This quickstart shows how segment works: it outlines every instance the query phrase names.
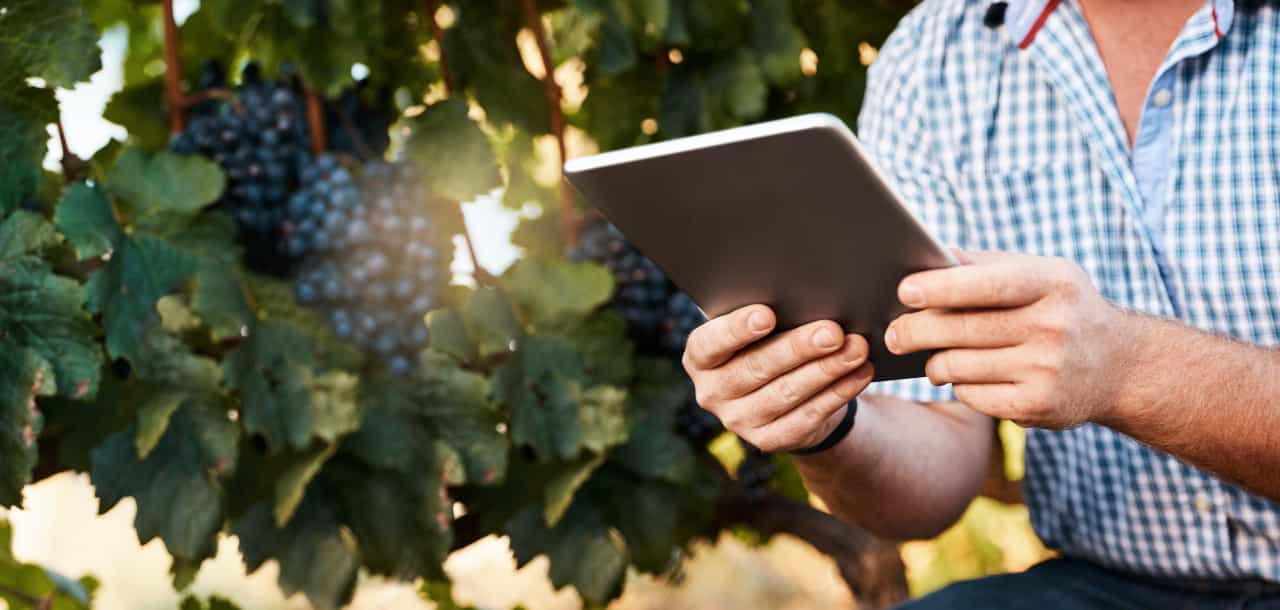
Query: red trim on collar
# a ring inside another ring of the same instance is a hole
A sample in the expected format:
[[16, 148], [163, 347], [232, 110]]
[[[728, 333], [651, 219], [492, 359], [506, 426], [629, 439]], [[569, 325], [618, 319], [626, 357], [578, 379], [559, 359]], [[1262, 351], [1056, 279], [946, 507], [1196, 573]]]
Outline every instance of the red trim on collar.
[[1040, 14], [1026, 35], [1018, 46], [1021, 49], [1025, 49], [1030, 46], [1036, 36], [1046, 22], [1049, 16], [1059, 4], [1061, 0], [1049, 0]]
[[1224, 34], [1220, 28], [1219, 24], [1218, 15], [1216, 8], [1216, 2], [1211, 5], [1211, 12], [1213, 20], [1214, 26], [1214, 32], [1217, 38], [1217, 39], [1221, 40], [1224, 36]]

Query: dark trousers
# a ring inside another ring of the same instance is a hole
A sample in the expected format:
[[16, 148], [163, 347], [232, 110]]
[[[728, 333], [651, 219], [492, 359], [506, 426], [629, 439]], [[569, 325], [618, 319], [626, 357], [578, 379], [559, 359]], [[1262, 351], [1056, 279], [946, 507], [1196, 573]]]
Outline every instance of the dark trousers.
[[1022, 573], [994, 576], [955, 584], [924, 597], [900, 606], [898, 610], [1112, 610], [1280, 610], [1280, 584], [1258, 581], [1220, 582], [1159, 579], [1131, 575], [1107, 569], [1086, 561], [1070, 559], [1054, 559], [1039, 564]]

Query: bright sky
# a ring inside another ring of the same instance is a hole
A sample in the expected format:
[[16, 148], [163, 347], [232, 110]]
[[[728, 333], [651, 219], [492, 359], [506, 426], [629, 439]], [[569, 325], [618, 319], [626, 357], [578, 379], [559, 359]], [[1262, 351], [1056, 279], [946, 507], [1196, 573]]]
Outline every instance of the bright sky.
[[[126, 130], [102, 118], [102, 113], [110, 96], [122, 87], [124, 58], [127, 48], [127, 29], [121, 24], [105, 32], [100, 44], [104, 68], [94, 75], [89, 82], [80, 84], [71, 90], [57, 90], [62, 119], [71, 152], [82, 158], [88, 158], [113, 138], [123, 140], [126, 136]], [[510, 236], [518, 221], [517, 216], [502, 206], [499, 192], [464, 204], [463, 209], [467, 225], [475, 243], [480, 264], [491, 272], [500, 273], [518, 258], [520, 251], [510, 243]], [[50, 126], [49, 152], [44, 166], [52, 171], [58, 171], [61, 153], [55, 130]], [[198, 0], [176, 0], [175, 15], [180, 23], [198, 7]], [[455, 273], [469, 276], [472, 270], [466, 256], [457, 256], [454, 268]], [[157, 115], [155, 121], [165, 121], [164, 116]]]

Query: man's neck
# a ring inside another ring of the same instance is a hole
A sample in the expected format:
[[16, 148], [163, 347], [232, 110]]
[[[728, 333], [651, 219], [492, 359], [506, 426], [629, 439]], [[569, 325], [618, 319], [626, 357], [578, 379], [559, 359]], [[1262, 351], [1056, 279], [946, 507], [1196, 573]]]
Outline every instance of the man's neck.
[[1205, 0], [1079, 0], [1111, 82], [1120, 114], [1132, 145], [1139, 123], [1147, 91], [1169, 49], [1192, 15], [1205, 5]]

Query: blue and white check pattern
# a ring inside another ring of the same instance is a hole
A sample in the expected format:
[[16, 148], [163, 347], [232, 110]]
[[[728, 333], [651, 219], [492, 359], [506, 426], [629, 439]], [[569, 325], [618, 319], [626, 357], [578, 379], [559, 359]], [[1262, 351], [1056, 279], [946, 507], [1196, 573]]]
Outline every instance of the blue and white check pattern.
[[[991, 29], [982, 24], [990, 0], [928, 0], [903, 22], [873, 64], [859, 131], [865, 146], [922, 219], [942, 241], [967, 249], [1012, 251], [1068, 258], [1086, 269], [1103, 295], [1116, 304], [1263, 346], [1280, 346], [1280, 3], [1212, 0], [1188, 22], [1159, 71], [1148, 98], [1135, 147], [1131, 151], [1104, 68], [1077, 2], [1011, 1], [1005, 28]], [[1280, 583], [1280, 507], [1110, 429], [1091, 424], [1071, 431], [1028, 431], [1026, 491], [1034, 527], [1047, 544], [1069, 555], [1148, 575], [1221, 579], [1260, 578]], [[872, 390], [924, 401], [951, 400], [950, 390], [915, 380], [878, 384]], [[1043, 12], [1047, 17], [1038, 31], [1032, 26]]]

